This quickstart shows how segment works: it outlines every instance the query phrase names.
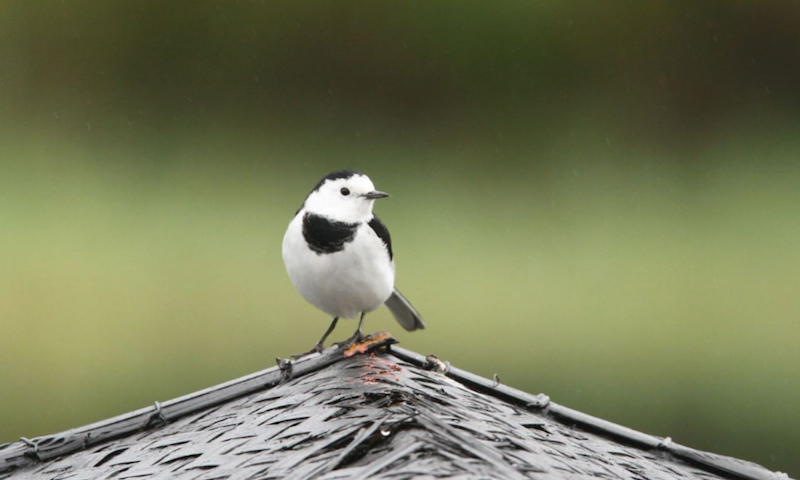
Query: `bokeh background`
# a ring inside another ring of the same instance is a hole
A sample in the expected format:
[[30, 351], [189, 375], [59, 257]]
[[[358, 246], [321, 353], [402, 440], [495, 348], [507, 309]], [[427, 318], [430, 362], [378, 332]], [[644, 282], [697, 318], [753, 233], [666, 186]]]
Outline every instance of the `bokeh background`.
[[[310, 188], [328, 171], [348, 167], [367, 171], [378, 187], [394, 195], [376, 208], [393, 233], [399, 286], [424, 314], [430, 329], [408, 335], [382, 309], [368, 317], [367, 330], [390, 329], [405, 346], [531, 392], [544, 392], [562, 404], [700, 449], [746, 458], [800, 478], [800, 10], [793, 1], [304, 2], [93, 1], [0, 2], [0, 442], [52, 433], [136, 409], [271, 366], [275, 358], [306, 350], [329, 322], [295, 292], [283, 270], [280, 249], [284, 229]], [[332, 337], [347, 338], [356, 324], [343, 324]]]

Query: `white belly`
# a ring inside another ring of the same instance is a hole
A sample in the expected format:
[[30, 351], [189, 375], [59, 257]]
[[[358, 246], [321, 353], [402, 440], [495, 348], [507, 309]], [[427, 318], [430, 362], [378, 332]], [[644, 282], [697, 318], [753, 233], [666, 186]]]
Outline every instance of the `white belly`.
[[358, 230], [352, 242], [346, 243], [343, 251], [326, 254], [319, 254], [309, 249], [302, 235], [302, 216], [298, 215], [290, 224], [283, 241], [283, 258], [290, 279], [296, 288], [307, 301], [333, 317], [354, 318], [365, 312], [374, 310], [387, 301], [393, 290], [394, 280], [394, 264], [390, 259], [382, 241], [367, 224], [363, 224]]

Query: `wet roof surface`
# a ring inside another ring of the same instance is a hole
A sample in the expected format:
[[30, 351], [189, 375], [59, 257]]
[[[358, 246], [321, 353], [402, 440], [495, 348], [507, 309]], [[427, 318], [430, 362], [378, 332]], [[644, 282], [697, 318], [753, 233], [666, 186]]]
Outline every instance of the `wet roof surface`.
[[652, 479], [789, 478], [748, 462], [701, 452], [591, 417], [550, 402], [546, 396], [534, 396], [445, 365], [407, 350], [376, 345], [378, 353], [343, 358], [340, 352], [329, 352], [295, 363], [291, 373], [274, 368], [159, 405], [66, 433], [0, 446], [0, 479], [99, 479], [170, 478], [190, 479], [353, 478], [443, 478]]

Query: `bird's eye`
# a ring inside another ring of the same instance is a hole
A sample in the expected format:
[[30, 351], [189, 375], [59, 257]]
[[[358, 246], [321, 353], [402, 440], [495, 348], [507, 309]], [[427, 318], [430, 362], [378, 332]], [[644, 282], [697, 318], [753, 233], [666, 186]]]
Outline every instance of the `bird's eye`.
[[343, 196], [346, 196], [350, 194], [350, 190], [347, 188], [345, 187], [341, 189], [340, 192]]

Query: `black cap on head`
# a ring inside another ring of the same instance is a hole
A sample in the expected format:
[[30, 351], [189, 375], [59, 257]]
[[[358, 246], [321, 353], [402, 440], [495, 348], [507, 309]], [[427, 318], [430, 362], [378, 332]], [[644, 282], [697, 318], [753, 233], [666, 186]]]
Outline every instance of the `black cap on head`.
[[327, 180], [347, 179], [355, 175], [364, 175], [360, 172], [355, 170], [349, 169], [345, 169], [332, 172], [324, 176], [314, 187], [311, 192], [317, 191]]
[[[314, 187], [309, 193], [309, 196], [316, 191], [318, 191], [323, 184], [328, 180], [347, 179], [353, 176], [358, 175], [364, 175], [360, 172], [352, 169], [345, 169], [341, 170], [335, 171], [324, 176]], [[300, 211], [305, 205], [305, 200], [299, 209], [298, 209], [296, 213]]]

